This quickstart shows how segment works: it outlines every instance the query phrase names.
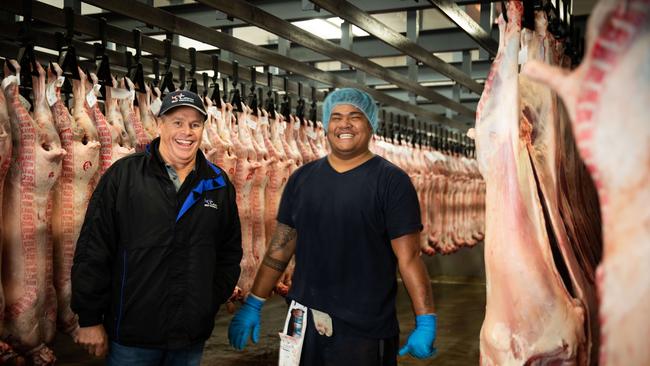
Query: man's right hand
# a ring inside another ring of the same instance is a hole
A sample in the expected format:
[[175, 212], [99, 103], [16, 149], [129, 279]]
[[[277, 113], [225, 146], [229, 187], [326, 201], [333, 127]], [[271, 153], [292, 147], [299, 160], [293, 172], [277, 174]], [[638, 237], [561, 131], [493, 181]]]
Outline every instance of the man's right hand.
[[257, 343], [259, 339], [261, 309], [264, 303], [264, 300], [253, 295], [250, 293], [245, 302], [239, 311], [235, 315], [229, 326], [228, 335], [230, 344], [237, 350], [243, 350], [247, 345], [249, 337], [252, 337], [253, 343]]
[[108, 338], [103, 325], [99, 324], [99, 325], [78, 328], [75, 337], [75, 342], [85, 348], [89, 354], [99, 357], [106, 355], [108, 351]]

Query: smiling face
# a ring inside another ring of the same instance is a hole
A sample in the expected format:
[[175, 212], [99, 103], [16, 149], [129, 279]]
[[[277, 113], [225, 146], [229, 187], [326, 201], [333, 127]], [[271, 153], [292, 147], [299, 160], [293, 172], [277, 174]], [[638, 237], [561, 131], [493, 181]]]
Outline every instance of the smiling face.
[[328, 127], [328, 133], [327, 138], [330, 144], [332, 154], [341, 159], [348, 159], [360, 156], [368, 152], [369, 148], [369, 143], [372, 136], [372, 128], [364, 113], [360, 111], [357, 107], [347, 104], [340, 104], [335, 106], [332, 110]]
[[203, 132], [204, 124], [204, 116], [194, 108], [182, 106], [173, 109], [166, 113], [158, 119], [158, 127], [160, 138], [160, 144], [159, 151], [164, 161], [177, 169], [193, 165], [199, 148]]

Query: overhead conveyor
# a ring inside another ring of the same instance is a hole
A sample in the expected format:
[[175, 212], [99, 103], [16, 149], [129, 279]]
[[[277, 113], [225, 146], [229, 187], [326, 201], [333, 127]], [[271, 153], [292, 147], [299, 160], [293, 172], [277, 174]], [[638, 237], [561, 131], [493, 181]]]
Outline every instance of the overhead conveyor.
[[[65, 23], [65, 13], [62, 9], [36, 1], [32, 1], [32, 17], [38, 21], [57, 26]], [[95, 39], [101, 39], [100, 28], [100, 21], [92, 17], [75, 14], [73, 23], [74, 31]], [[103, 36], [110, 42], [129, 47], [136, 47], [132, 32], [110, 25], [106, 25]], [[165, 54], [164, 42], [151, 37], [143, 36], [141, 44], [142, 51], [161, 56]], [[190, 58], [187, 49], [177, 46], [171, 46], [171, 57], [179, 63], [190, 64]], [[38, 37], [34, 37], [37, 45], [47, 48], [56, 49], [56, 44], [54, 40], [54, 35], [41, 32]], [[196, 68], [206, 70], [212, 69], [212, 60], [210, 56], [202, 53], [196, 53]], [[20, 2], [0, 2], [0, 9], [23, 16], [23, 8]], [[82, 41], [74, 41], [80, 56], [91, 58], [93, 46]], [[106, 50], [112, 64], [126, 66], [124, 56], [117, 51]], [[225, 75], [233, 75], [233, 64], [219, 59], [219, 68]], [[149, 72], [153, 71], [153, 64], [151, 60], [143, 57], [141, 61], [145, 70]], [[6, 35], [17, 34], [18, 27], [5, 24], [2, 29], [7, 31]], [[243, 79], [250, 82], [248, 68], [239, 66], [239, 73]], [[298, 84], [294, 82], [289, 82], [287, 92], [297, 95], [298, 89]], [[273, 81], [275, 85], [282, 85], [283, 78], [275, 76]], [[265, 75], [259, 73], [258, 80], [267, 80]], [[173, 69], [175, 75], [178, 75], [178, 67], [174, 64]], [[318, 93], [317, 98], [322, 99], [324, 93]]]
[[272, 65], [322, 83], [336, 87], [354, 87], [366, 91], [376, 99], [379, 103], [400, 109], [408, 113], [412, 113], [419, 118], [427, 118], [454, 128], [467, 128], [463, 122], [449, 119], [429, 110], [391, 96], [372, 88], [335, 75], [261, 47], [249, 43], [215, 30], [190, 21], [154, 7], [136, 2], [124, 0], [107, 1], [95, 0], [87, 0], [83, 2], [111, 11], [126, 15], [150, 25], [203, 42], [261, 62], [265, 64]]

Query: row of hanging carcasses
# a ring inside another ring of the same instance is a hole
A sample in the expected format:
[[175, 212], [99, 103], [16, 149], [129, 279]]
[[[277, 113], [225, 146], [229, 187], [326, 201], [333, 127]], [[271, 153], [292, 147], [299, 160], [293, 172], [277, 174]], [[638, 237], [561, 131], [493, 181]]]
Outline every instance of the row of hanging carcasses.
[[[155, 116], [161, 104], [159, 90], [136, 93], [130, 79], [113, 80], [113, 88], [108, 87], [102, 104], [96, 78], [80, 72], [80, 80], [72, 80], [72, 96], [60, 93], [65, 80], [59, 67], [53, 64], [45, 71], [39, 64], [33, 82], [31, 102], [19, 94], [18, 78], [7, 68], [0, 105], [0, 178], [4, 178], [2, 234], [3, 252], [2, 266], [5, 307], [2, 329], [3, 348], [6, 359], [14, 353], [30, 358], [37, 364], [53, 363], [56, 357], [48, 347], [57, 329], [73, 335], [78, 326], [75, 316], [70, 309], [70, 271], [76, 243], [90, 196], [100, 177], [117, 159], [144, 149], [157, 134]], [[252, 111], [243, 104], [241, 112], [233, 113], [233, 105], [204, 98], [208, 116], [200, 147], [207, 158], [223, 169], [236, 187], [244, 251], [241, 276], [233, 299], [240, 299], [249, 291], [275, 224], [275, 217], [284, 185], [291, 173], [302, 165], [328, 154], [328, 145], [321, 123], [301, 120], [292, 115], [287, 122], [279, 113], [270, 118], [265, 111]], [[419, 195], [425, 229], [422, 234], [423, 250], [429, 254], [450, 252], [460, 245], [472, 245], [482, 238], [482, 183], [474, 161], [463, 157], [443, 154], [430, 148], [393, 144], [376, 136], [371, 148], [404, 169], [412, 178]], [[291, 266], [276, 287], [277, 293], [286, 294], [291, 283]]]

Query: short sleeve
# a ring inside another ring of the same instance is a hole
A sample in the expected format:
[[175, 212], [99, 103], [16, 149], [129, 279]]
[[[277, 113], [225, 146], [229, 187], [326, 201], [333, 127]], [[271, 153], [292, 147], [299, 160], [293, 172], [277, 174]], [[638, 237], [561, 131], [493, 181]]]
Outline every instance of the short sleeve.
[[295, 229], [295, 225], [293, 221], [293, 203], [294, 197], [295, 173], [288, 179], [288, 180], [283, 191], [278, 211], [277, 217], [277, 221], [281, 223], [289, 226]]
[[420, 209], [417, 193], [408, 175], [404, 171], [399, 171], [391, 175], [386, 192], [385, 203], [385, 214], [386, 226], [389, 238], [392, 240], [411, 233], [420, 232], [422, 228]]

